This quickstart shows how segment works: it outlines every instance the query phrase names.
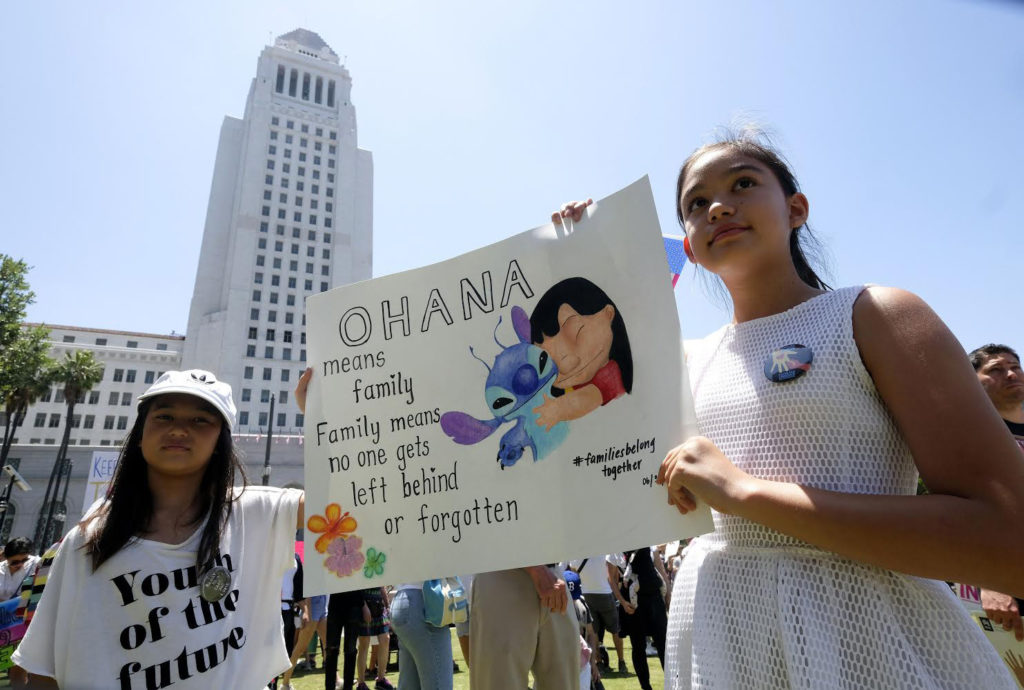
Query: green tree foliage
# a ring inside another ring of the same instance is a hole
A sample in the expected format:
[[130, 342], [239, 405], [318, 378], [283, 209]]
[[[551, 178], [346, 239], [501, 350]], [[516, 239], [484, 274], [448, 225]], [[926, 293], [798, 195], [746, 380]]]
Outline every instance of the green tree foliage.
[[0, 363], [0, 393], [3, 397], [5, 417], [3, 441], [0, 451], [0, 467], [6, 462], [17, 428], [23, 423], [28, 407], [47, 391], [52, 383], [54, 362], [49, 356], [49, 330], [42, 326], [24, 327], [20, 337], [4, 350]]
[[0, 254], [0, 353], [4, 353], [19, 337], [27, 307], [34, 301], [34, 293], [30, 290], [27, 278], [29, 268], [24, 261], [14, 259], [4, 254]]
[[35, 300], [27, 279], [29, 268], [25, 262], [0, 253], [0, 399], [5, 413], [3, 442], [0, 446], [0, 467], [6, 460], [17, 428], [23, 421], [28, 407], [47, 390], [51, 382], [51, 369], [53, 362], [49, 356], [48, 329], [42, 326], [28, 327], [23, 326], [27, 307]]

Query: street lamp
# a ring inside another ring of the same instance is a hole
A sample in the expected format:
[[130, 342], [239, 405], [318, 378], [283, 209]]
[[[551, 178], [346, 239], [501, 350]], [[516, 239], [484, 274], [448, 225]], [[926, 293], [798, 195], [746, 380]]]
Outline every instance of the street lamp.
[[18, 488], [26, 492], [31, 491], [31, 487], [20, 474], [15, 467], [9, 464], [5, 464], [2, 469], [4, 473], [8, 475], [10, 479], [2, 495], [0, 495], [0, 530], [7, 514], [10, 497], [13, 487], [16, 483]]

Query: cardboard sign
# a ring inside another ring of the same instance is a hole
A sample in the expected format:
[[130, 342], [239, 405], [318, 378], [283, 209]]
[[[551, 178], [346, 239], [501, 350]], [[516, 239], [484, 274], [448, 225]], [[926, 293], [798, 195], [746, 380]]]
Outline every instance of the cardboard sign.
[[305, 422], [306, 549], [304, 586], [312, 593], [345, 591], [387, 584], [530, 565], [660, 543], [709, 531], [713, 527], [707, 507], [682, 518], [654, 480], [666, 452], [697, 430], [681, 355], [681, 337], [665, 250], [647, 178], [589, 207], [589, 217], [569, 229], [548, 224], [440, 264], [340, 288], [310, 297], [307, 303], [308, 362], [314, 370]]
[[87, 485], [83, 499], [82, 511], [84, 515], [97, 500], [105, 496], [112, 480], [119, 456], [119, 451], [93, 451]]

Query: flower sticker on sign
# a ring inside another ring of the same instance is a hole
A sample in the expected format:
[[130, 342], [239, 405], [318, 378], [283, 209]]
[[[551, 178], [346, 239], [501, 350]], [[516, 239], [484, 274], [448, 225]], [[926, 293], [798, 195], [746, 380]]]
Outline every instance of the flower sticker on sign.
[[326, 508], [324, 516], [314, 515], [309, 518], [307, 525], [310, 530], [316, 533], [321, 533], [315, 544], [316, 550], [321, 553], [325, 553], [330, 543], [340, 537], [344, 537], [348, 534], [354, 532], [357, 526], [357, 521], [348, 512], [342, 513], [340, 505], [336, 503], [329, 503]]

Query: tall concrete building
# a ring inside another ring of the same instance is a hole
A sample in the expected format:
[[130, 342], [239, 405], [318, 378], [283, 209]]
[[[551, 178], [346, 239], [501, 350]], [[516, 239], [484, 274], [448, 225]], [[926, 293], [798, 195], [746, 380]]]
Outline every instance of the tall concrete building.
[[[260, 434], [272, 420], [275, 433], [297, 433], [304, 424], [290, 394], [305, 364], [304, 301], [310, 295], [344, 284], [372, 277], [372, 154], [358, 147], [355, 110], [350, 99], [352, 79], [334, 51], [315, 32], [299, 29], [281, 36], [261, 52], [242, 118], [225, 117], [221, 131], [181, 366], [210, 369], [232, 385], [239, 411], [238, 433]], [[270, 396], [277, 398], [273, 421], [270, 417]]]

